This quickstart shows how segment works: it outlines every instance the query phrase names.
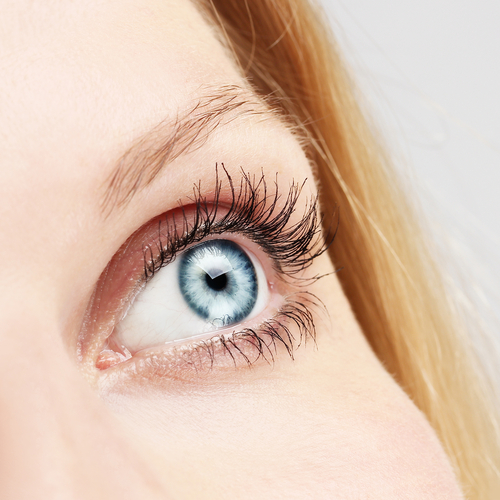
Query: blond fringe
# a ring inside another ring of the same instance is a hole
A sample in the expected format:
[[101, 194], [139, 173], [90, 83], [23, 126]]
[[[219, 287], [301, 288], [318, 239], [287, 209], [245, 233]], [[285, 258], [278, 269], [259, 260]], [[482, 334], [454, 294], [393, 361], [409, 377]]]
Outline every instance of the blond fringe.
[[354, 97], [353, 86], [320, 11], [306, 0], [205, 0], [204, 7], [225, 44], [258, 94], [264, 97], [274, 96], [273, 105], [304, 130], [308, 140], [306, 150], [315, 168], [324, 206], [335, 199], [341, 215], [341, 228], [331, 252], [333, 262], [347, 269], [338, 275], [358, 321], [375, 352], [386, 368], [425, 414], [437, 433], [454, 466], [466, 497], [470, 499], [500, 499], [500, 444], [497, 416], [492, 404], [493, 394], [481, 372], [470, 341], [461, 326], [425, 240], [416, 217]]

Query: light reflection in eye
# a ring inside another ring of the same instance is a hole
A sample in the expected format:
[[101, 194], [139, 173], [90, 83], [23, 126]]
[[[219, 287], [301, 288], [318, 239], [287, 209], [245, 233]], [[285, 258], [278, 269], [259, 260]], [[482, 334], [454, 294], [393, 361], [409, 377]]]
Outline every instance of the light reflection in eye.
[[189, 248], [174, 261], [155, 274], [138, 295], [126, 315], [117, 326], [115, 332], [117, 343], [125, 347], [133, 353], [143, 349], [181, 340], [188, 339], [235, 324], [258, 314], [266, 307], [269, 297], [266, 275], [257, 259], [244, 251], [242, 247], [230, 240], [220, 239], [212, 239]]

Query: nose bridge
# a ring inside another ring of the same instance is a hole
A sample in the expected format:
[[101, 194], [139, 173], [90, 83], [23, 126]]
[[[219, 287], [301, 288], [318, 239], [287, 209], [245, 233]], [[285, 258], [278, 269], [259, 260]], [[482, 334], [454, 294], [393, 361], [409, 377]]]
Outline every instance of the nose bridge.
[[14, 321], [5, 321], [0, 327], [0, 497], [4, 500], [39, 499], [83, 499], [166, 498], [163, 494], [157, 495], [161, 488], [150, 480], [150, 475], [133, 444], [124, 438], [125, 434], [78, 371], [75, 363], [68, 355], [53, 324], [45, 324], [41, 321], [28, 321], [21, 316]]

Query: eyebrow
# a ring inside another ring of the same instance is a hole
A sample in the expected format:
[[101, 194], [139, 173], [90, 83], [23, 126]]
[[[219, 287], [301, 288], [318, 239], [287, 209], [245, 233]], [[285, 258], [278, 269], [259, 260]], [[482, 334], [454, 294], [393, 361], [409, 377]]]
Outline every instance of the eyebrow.
[[197, 99], [190, 109], [174, 119], [164, 120], [133, 143], [119, 159], [104, 183], [104, 193], [101, 200], [101, 209], [107, 217], [114, 209], [123, 207], [128, 204], [137, 192], [150, 185], [169, 163], [182, 155], [200, 148], [219, 126], [230, 123], [243, 116], [250, 115], [272, 116], [274, 114], [264, 101], [251, 91], [235, 85], [222, 86], [205, 93]]

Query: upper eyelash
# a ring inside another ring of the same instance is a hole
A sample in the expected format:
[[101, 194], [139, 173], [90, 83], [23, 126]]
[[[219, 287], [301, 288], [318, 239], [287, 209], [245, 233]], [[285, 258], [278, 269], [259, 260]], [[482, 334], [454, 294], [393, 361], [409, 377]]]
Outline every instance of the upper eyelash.
[[[194, 187], [191, 201], [195, 208], [194, 220], [189, 220], [181, 205], [181, 221], [176, 220], [175, 216], [165, 222], [170, 226], [166, 236], [162, 238], [162, 221], [159, 222], [159, 234], [156, 251], [150, 246], [144, 247], [144, 280], [149, 281], [156, 272], [173, 261], [178, 253], [190, 245], [201, 241], [209, 235], [219, 235], [223, 233], [237, 233], [246, 236], [261, 247], [270, 257], [277, 272], [282, 276], [294, 276], [310, 266], [315, 258], [324, 253], [334, 241], [339, 225], [324, 238], [321, 229], [322, 221], [319, 216], [317, 196], [306, 201], [303, 215], [297, 223], [289, 226], [290, 219], [293, 214], [307, 179], [302, 184], [292, 183], [283, 207], [278, 204], [281, 197], [276, 179], [274, 194], [270, 195], [264, 173], [258, 179], [243, 171], [238, 190], [225, 167], [220, 165], [229, 183], [231, 192], [231, 202], [226, 213], [219, 219], [220, 201], [222, 183], [219, 179], [219, 168], [216, 164], [216, 178], [213, 198], [209, 201], [202, 193], [200, 183]], [[318, 275], [306, 281], [318, 279]]]

